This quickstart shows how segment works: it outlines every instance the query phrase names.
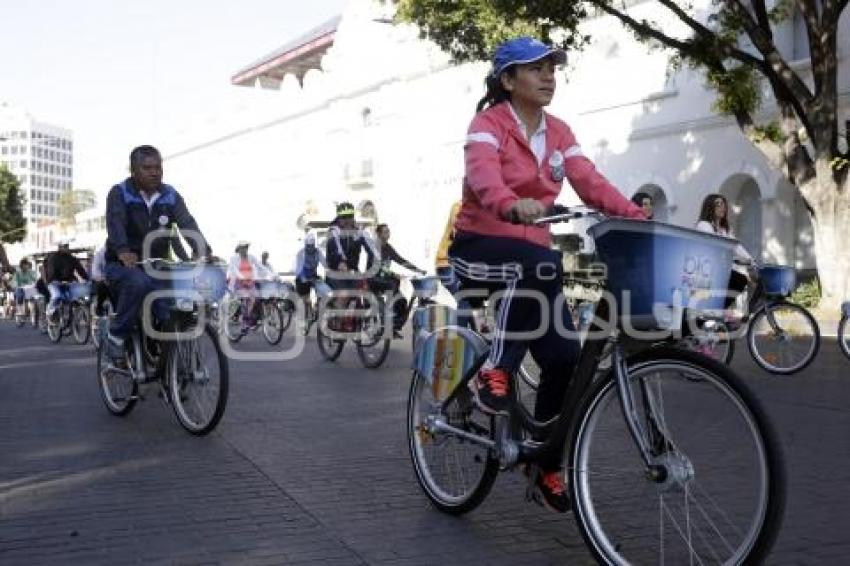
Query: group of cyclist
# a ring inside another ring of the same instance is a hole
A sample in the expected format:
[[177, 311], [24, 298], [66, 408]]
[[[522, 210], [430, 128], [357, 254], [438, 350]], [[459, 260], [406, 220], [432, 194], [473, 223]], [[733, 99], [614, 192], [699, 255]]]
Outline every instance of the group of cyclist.
[[6, 292], [11, 294], [13, 305], [13, 316], [20, 321], [26, 315], [27, 301], [41, 298], [46, 304], [46, 313], [49, 319], [55, 318], [58, 304], [63, 300], [70, 301], [86, 293], [86, 287], [89, 281], [88, 272], [79, 259], [71, 253], [69, 240], [60, 240], [55, 251], [47, 255], [37, 272], [29, 258], [22, 258], [16, 267], [10, 269], [3, 279]]
[[[312, 289], [324, 284], [335, 293], [334, 306], [342, 309], [350, 298], [349, 292], [359, 288], [365, 288], [374, 293], [388, 296], [393, 313], [393, 333], [396, 338], [401, 337], [400, 332], [407, 318], [408, 303], [400, 293], [400, 278], [392, 271], [392, 264], [395, 263], [417, 274], [427, 273], [401, 256], [389, 242], [391, 233], [388, 224], [377, 224], [374, 237], [356, 223], [354, 206], [347, 202], [341, 202], [336, 209], [336, 215], [328, 230], [324, 252], [318, 247], [315, 234], [311, 232], [306, 235], [303, 248], [297, 253], [294, 272], [296, 292], [304, 302], [309, 313], [310, 306], [309, 295]], [[352, 331], [353, 320], [343, 318], [341, 331]], [[366, 255], [365, 271], [361, 272], [360, 267], [364, 251]], [[326, 276], [323, 283], [318, 267], [324, 268]], [[320, 289], [316, 289], [317, 294], [326, 294]]]
[[[493, 413], [505, 413], [511, 402], [510, 379], [529, 350], [541, 370], [534, 417], [544, 423], [558, 412], [579, 353], [578, 342], [551, 324], [530, 341], [511, 339], [511, 335], [538, 330], [543, 315], [528, 295], [532, 291], [546, 296], [550, 310], [543, 319], [560, 320], [567, 330], [575, 328], [562, 294], [562, 265], [560, 252], [553, 250], [549, 227], [534, 224], [555, 202], [566, 179], [582, 201], [609, 216], [643, 219], [652, 218], [651, 196], [642, 194], [630, 201], [600, 173], [584, 153], [568, 124], [545, 111], [555, 94], [555, 69], [566, 61], [565, 52], [526, 36], [503, 43], [496, 51], [484, 95], [469, 126], [464, 147], [465, 169], [461, 200], [452, 209], [437, 259], [437, 270], [450, 291], [472, 288], [505, 292], [498, 309], [489, 358], [470, 386], [481, 409]], [[175, 239], [173, 227], [188, 235], [192, 259], [212, 258], [212, 251], [180, 194], [162, 181], [162, 158], [153, 146], [139, 146], [130, 153], [130, 176], [110, 189], [106, 209], [107, 241], [92, 276], [108, 284], [115, 310], [106, 334], [107, 353], [115, 365], [124, 363], [124, 345], [147, 294], [161, 287], [161, 282], [139, 267], [142, 260], [167, 257], [172, 249], [185, 258], [189, 257]], [[339, 204], [322, 250], [314, 233], [308, 233], [295, 261], [295, 290], [307, 303], [310, 291], [322, 282], [318, 268], [323, 267], [338, 305], [365, 280], [370, 290], [392, 295], [393, 329], [398, 336], [408, 307], [399, 294], [400, 280], [390, 269], [392, 262], [418, 274], [426, 272], [404, 258], [390, 245], [390, 227], [379, 224], [374, 238], [356, 224], [354, 207], [346, 202]], [[226, 268], [231, 291], [252, 301], [258, 281], [276, 278], [265, 252], [261, 262], [248, 252], [250, 243], [241, 240]], [[78, 261], [61, 246], [48, 266], [49, 314], [65, 291], [61, 283], [90, 277]], [[542, 466], [537, 482], [547, 504], [561, 513], [569, 509], [562, 463], [556, 455]], [[721, 195], [711, 195], [703, 209], [697, 228], [729, 236], [728, 204]], [[33, 284], [36, 277], [24, 259], [15, 274], [16, 288]], [[160, 298], [152, 303], [157, 323], [166, 325], [170, 311]], [[364, 251], [367, 257], [365, 273], [358, 271]], [[255, 324], [248, 307], [243, 324]]]

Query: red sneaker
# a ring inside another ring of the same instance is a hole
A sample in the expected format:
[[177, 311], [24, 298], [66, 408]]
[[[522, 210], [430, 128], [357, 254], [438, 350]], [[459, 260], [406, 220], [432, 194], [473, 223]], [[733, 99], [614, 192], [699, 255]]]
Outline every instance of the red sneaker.
[[571, 504], [564, 480], [564, 471], [541, 471], [538, 476], [536, 484], [541, 494], [546, 505], [556, 512], [565, 513], [571, 510]]
[[510, 397], [509, 392], [510, 376], [507, 371], [501, 368], [492, 368], [494, 369], [481, 370], [474, 379], [470, 381], [470, 387], [480, 407], [484, 412], [495, 413], [506, 413], [510, 407]]

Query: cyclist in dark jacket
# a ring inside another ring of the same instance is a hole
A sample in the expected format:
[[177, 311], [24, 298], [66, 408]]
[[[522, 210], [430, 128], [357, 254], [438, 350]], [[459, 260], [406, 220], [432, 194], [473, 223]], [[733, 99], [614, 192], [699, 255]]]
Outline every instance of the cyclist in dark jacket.
[[[358, 284], [369, 276], [358, 273], [362, 252], [365, 248], [369, 261], [377, 253], [372, 242], [356, 224], [354, 206], [347, 202], [342, 202], [336, 208], [337, 215], [331, 224], [326, 241], [326, 259], [327, 263], [326, 280], [328, 286], [336, 292], [331, 302], [331, 306], [335, 308], [345, 308], [351, 300], [351, 295], [348, 291], [357, 288]], [[349, 331], [353, 329], [353, 320], [344, 317], [342, 324], [344, 330]]]
[[70, 253], [70, 248], [68, 240], [61, 240], [58, 245], [58, 250], [47, 257], [45, 271], [47, 277], [50, 300], [46, 310], [47, 316], [54, 316], [60, 297], [64, 296], [69, 300], [76, 298], [82, 293], [82, 287], [72, 284], [77, 281], [77, 274], [84, 280], [88, 280], [88, 274], [79, 259]]
[[[151, 146], [139, 146], [130, 153], [130, 177], [113, 187], [108, 194], [106, 215], [107, 231], [105, 277], [110, 286], [119, 291], [115, 315], [110, 325], [107, 343], [109, 355], [116, 364], [124, 359], [124, 341], [131, 331], [146, 295], [160, 286], [158, 281], [137, 267], [137, 261], [153, 258], [167, 258], [174, 238], [171, 228], [174, 224], [186, 235], [195, 258], [208, 257], [211, 252], [193, 217], [189, 212], [183, 199], [174, 188], [162, 182], [162, 163], [159, 151]], [[153, 306], [156, 319], [162, 322], [168, 318], [167, 303], [155, 300]]]
[[366, 251], [368, 264], [371, 265], [376, 252], [373, 248], [374, 244], [357, 226], [354, 216], [354, 208], [350, 203], [344, 202], [337, 205], [337, 215], [329, 228], [326, 245], [326, 259], [329, 272], [326, 278], [329, 285], [336, 290], [350, 289], [354, 288], [357, 277], [353, 276], [354, 271], [358, 273], [362, 250]]

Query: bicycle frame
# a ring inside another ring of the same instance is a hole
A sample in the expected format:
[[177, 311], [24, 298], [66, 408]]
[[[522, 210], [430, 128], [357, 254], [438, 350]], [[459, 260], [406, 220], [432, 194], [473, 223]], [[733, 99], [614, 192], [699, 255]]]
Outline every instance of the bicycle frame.
[[[552, 453], [561, 453], [566, 439], [572, 428], [578, 405], [594, 380], [600, 361], [610, 355], [615, 373], [615, 382], [624, 418], [637, 449], [648, 470], [652, 470], [654, 457], [658, 451], [657, 444], [662, 441], [666, 442], [651, 411], [654, 406], [650, 393], [644, 385], [641, 389], [647, 420], [652, 426], [650, 430], [646, 430], [638, 417], [634, 395], [631, 388], [624, 354], [615, 330], [609, 336], [588, 339], [581, 348], [577, 364], [563, 400], [559, 414], [550, 421], [542, 423], [533, 420], [521, 404], [515, 403], [508, 417], [498, 415], [495, 430], [495, 440], [459, 429], [432, 415], [428, 419], [428, 426], [436, 431], [454, 435], [491, 449], [505, 469], [521, 463], [533, 463]], [[489, 354], [489, 346], [485, 345], [484, 350], [464, 375], [450, 395], [440, 404], [440, 414], [444, 414], [449, 406], [477, 373]], [[533, 435], [546, 434], [546, 440], [541, 442], [511, 438], [505, 422], [516, 418], [520, 427]], [[604, 330], [595, 321], [607, 319], [609, 312], [607, 303], [603, 301], [598, 304], [595, 318], [591, 325], [591, 333], [595, 335]], [[457, 332], [463, 335], [471, 334], [478, 336], [467, 329], [457, 327]]]

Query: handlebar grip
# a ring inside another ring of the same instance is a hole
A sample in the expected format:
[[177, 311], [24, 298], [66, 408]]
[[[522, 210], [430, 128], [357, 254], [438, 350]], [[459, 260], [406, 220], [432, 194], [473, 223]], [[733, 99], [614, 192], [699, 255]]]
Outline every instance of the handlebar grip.
[[[566, 205], [554, 204], [541, 216], [546, 217], [566, 214], [570, 213], [570, 209]], [[508, 221], [512, 224], [522, 225], [523, 224], [527, 224], [520, 220], [515, 210], [512, 209], [508, 217]], [[578, 217], [582, 215], [582, 213], [575, 213]]]

